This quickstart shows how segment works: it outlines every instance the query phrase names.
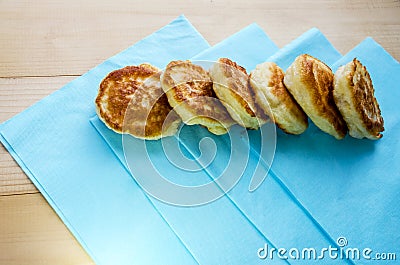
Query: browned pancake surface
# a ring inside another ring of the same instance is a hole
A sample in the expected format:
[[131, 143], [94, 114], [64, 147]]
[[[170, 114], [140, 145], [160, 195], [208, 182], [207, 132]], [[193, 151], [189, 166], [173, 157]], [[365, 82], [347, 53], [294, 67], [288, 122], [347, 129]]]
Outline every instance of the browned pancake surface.
[[256, 129], [268, 120], [267, 119], [263, 112], [256, 106], [254, 96], [250, 87], [248, 75], [245, 68], [227, 58], [219, 58], [210, 71], [211, 76], [214, 83], [213, 88], [218, 97], [226, 107], [232, 118], [241, 125], [248, 128]]
[[[179, 124], [179, 119], [173, 112], [170, 114], [172, 109], [169, 105], [166, 96], [163, 92], [159, 80], [159, 69], [148, 64], [143, 64], [136, 66], [129, 66], [113, 71], [101, 82], [98, 95], [95, 102], [97, 111], [100, 118], [111, 129], [119, 133], [128, 133], [136, 137], [144, 139], [158, 139], [164, 136], [172, 135], [174, 130]], [[169, 114], [169, 118], [165, 120]]]
[[161, 77], [162, 88], [167, 95], [170, 104], [186, 124], [199, 124], [207, 127], [212, 132], [216, 134], [224, 134], [234, 122], [225, 108], [216, 97], [212, 88], [213, 84], [207, 71], [200, 66], [188, 61], [173, 61], [168, 64]]
[[256, 66], [256, 68], [250, 73], [250, 83], [254, 93], [256, 103], [264, 112], [268, 116], [276, 123], [278, 127], [287, 133], [292, 134], [300, 134], [304, 132], [308, 125], [308, 118], [301, 108], [293, 98], [283, 83], [284, 73], [279, 66], [272, 62], [266, 62]]
[[339, 68], [335, 74], [334, 89], [334, 99], [348, 126], [350, 135], [357, 138], [361, 138], [378, 139], [382, 137], [381, 131], [382, 133], [384, 130], [384, 124], [379, 105], [375, 97], [373, 84], [370, 76], [365, 66], [361, 65], [363, 64], [355, 58], [346, 65]]
[[347, 126], [335, 104], [333, 96], [333, 80], [334, 76], [330, 68], [325, 64], [319, 60], [307, 54], [304, 54], [297, 57], [293, 63], [286, 72], [284, 83], [294, 98], [318, 128], [334, 136], [336, 139], [343, 139], [347, 132]]

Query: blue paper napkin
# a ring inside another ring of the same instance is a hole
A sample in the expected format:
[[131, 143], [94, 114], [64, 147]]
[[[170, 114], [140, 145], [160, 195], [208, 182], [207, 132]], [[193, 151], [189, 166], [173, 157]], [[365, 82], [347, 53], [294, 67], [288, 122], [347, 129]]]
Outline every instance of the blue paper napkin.
[[[242, 178], [227, 196], [211, 204], [193, 208], [179, 208], [155, 201], [154, 203], [174, 230], [202, 264], [216, 264], [227, 261], [225, 256], [221, 259], [221, 249], [227, 254], [225, 247], [232, 248], [232, 236], [227, 236], [224, 230], [231, 231], [234, 227], [238, 230], [233, 234], [240, 234], [244, 237], [249, 238], [246, 231], [248, 226], [236, 218], [236, 211], [244, 215], [249, 223], [265, 238], [265, 242], [257, 242], [234, 241], [239, 244], [238, 256], [227, 263], [232, 264], [253, 264], [263, 260], [256, 256], [256, 251], [266, 244], [271, 247], [299, 248], [314, 247], [318, 249], [336, 244], [334, 241], [297, 201], [293, 201], [292, 195], [280, 181], [279, 178], [267, 178], [266, 182], [256, 192], [250, 193], [248, 189], [250, 180], [257, 165], [258, 158], [253, 153]], [[215, 60], [221, 57], [235, 58], [238, 63], [245, 66], [250, 70], [267, 58], [266, 54], [276, 51], [271, 41], [265, 37], [259, 28], [253, 25], [213, 47], [194, 57], [193, 60]], [[205, 173], [214, 179], [221, 174], [230, 158], [229, 136], [216, 136], [199, 126], [184, 126], [178, 137], [192, 157], [200, 156], [198, 145], [201, 139], [211, 138], [217, 146], [217, 152], [213, 162], [204, 169]], [[340, 58], [340, 54], [335, 50], [318, 29], [312, 29], [301, 36], [283, 49], [278, 53], [287, 55], [295, 47], [327, 61], [332, 62]], [[127, 168], [120, 137], [111, 131], [99, 121], [95, 116], [91, 121], [122, 162]], [[167, 175], [179, 176], [177, 169], [166, 160], [162, 163], [159, 159], [155, 164]], [[202, 252], [199, 248], [204, 244], [208, 245], [212, 244], [225, 246], [216, 249], [217, 253], [209, 250]], [[351, 263], [352, 262], [325, 259], [314, 262], [329, 264]], [[257, 131], [248, 132], [253, 145], [259, 143]], [[308, 264], [314, 260], [299, 260], [290, 260], [290, 263], [301, 263]], [[219, 223], [220, 211], [229, 222]], [[193, 177], [188, 172], [183, 175], [173, 179], [179, 182], [179, 178]], [[135, 164], [142, 166], [144, 159], [139, 155]], [[203, 226], [205, 222], [212, 224], [213, 228]], [[137, 150], [141, 140], [137, 140], [137, 146], [130, 148]], [[256, 47], [269, 47], [264, 52]], [[194, 227], [201, 227], [201, 231], [190, 229]], [[162, 149], [160, 149], [154, 153], [162, 154]], [[237, 130], [237, 134], [241, 134], [244, 130]], [[233, 208], [228, 201], [234, 204], [237, 208]], [[281, 261], [276, 258], [268, 261]], [[255, 48], [247, 46], [256, 44]], [[320, 46], [326, 47], [322, 52]], [[212, 240], [207, 239], [212, 234]], [[261, 149], [255, 145], [254, 149]], [[250, 259], [245, 256], [250, 254]], [[202, 257], [206, 253], [207, 257]]]
[[[229, 198], [225, 196], [209, 204], [192, 207], [181, 207], [168, 204], [155, 199], [149, 195], [151, 200], [170, 226], [182, 240], [200, 264], [261, 264], [265, 262], [257, 257], [257, 250], [266, 243], [273, 245], [264, 235], [254, 228], [253, 224], [239, 211]], [[134, 164], [132, 170], [136, 179], [140, 176], [150, 174], [151, 166], [147, 166], [146, 154], [140, 151], [145, 142], [147, 149], [147, 154], [151, 157], [154, 167], [166, 178], [179, 184], [193, 186], [211, 181], [209, 174], [203, 170], [193, 171], [186, 171], [172, 165], [162, 149], [162, 141], [144, 141], [130, 137], [130, 145], [127, 149], [132, 151], [134, 158]], [[246, 58], [252, 53], [264, 55], [265, 58], [277, 50], [270, 39], [257, 25], [253, 24], [244, 29], [216, 46], [216, 53], [212, 47], [202, 54], [214, 57], [218, 54], [222, 56], [228, 56], [227, 50], [223, 49], [225, 41], [241, 58]], [[128, 168], [124, 156], [121, 137], [110, 130], [95, 116], [91, 122], [108, 143], [125, 167]], [[170, 137], [167, 141], [178, 146], [179, 142], [177, 138]], [[274, 263], [285, 263], [285, 261], [277, 259]], [[190, 153], [186, 152], [186, 156], [190, 157]]]
[[193, 264], [197, 263], [190, 253], [154, 208], [152, 204], [117, 160], [107, 145], [90, 124], [89, 119], [95, 115], [94, 102], [100, 82], [109, 71], [128, 65], [149, 62], [159, 67], [163, 67], [171, 60], [188, 58], [210, 46], [184, 17], [180, 16], [169, 24], [126, 50], [112, 57], [82, 76], [73, 81], [28, 109], [0, 125], [0, 139], [3, 144], [97, 264], [177, 264]]
[[231, 36], [223, 41], [208, 49], [203, 51], [192, 58], [194, 61], [198, 60], [215, 61], [221, 57], [227, 57], [234, 61], [240, 62], [242, 66], [248, 69], [253, 69], [257, 63], [265, 61], [271, 54], [275, 53], [278, 49], [274, 42], [267, 38], [264, 31], [261, 30], [258, 25], [254, 23], [241, 31], [240, 34], [235, 34]]
[[[341, 142], [320, 131], [312, 122], [304, 134], [297, 136], [288, 135], [279, 130], [274, 162], [269, 173], [271, 178], [279, 182], [296, 203], [331, 241], [336, 240], [336, 247], [340, 247], [345, 260], [347, 255], [356, 257], [348, 260], [357, 263], [376, 262], [380, 254], [387, 258], [398, 250], [400, 217], [399, 197], [400, 193], [400, 171], [397, 166], [399, 159], [399, 141], [397, 132], [399, 128], [398, 109], [395, 100], [399, 98], [399, 91], [396, 87], [399, 82], [399, 63], [371, 38], [367, 38], [353, 50], [334, 63], [335, 57], [326, 57], [326, 50], [331, 48], [330, 44], [321, 42], [320, 46], [310, 52], [308, 45], [300, 45], [296, 41], [268, 59], [277, 62], [283, 69], [287, 68], [297, 55], [304, 53], [309, 53], [330, 65], [334, 71], [340, 66], [357, 57], [370, 71], [375, 88], [375, 94], [380, 104], [385, 121], [386, 132], [383, 139], [376, 141], [354, 139], [348, 136]], [[253, 141], [254, 150], [261, 151]], [[363, 250], [367, 250], [367, 256], [363, 257]], [[250, 139], [258, 140], [256, 135]]]
[[[261, 149], [261, 142], [264, 146], [263, 159], [273, 150], [268, 150], [271, 146], [271, 139], [275, 131], [270, 124], [266, 124], [261, 130], [265, 134], [262, 138], [260, 131], [248, 131], [250, 143], [253, 151], [250, 156], [246, 169], [237, 185], [229, 192], [228, 196], [237, 206], [239, 211], [246, 215], [251, 223], [272, 242], [278, 247], [303, 249], [310, 246], [321, 249], [330, 245], [337, 246], [336, 242], [313, 217], [301, 203], [294, 197], [292, 192], [284, 185], [281, 180], [272, 173], [258, 189], [250, 194], [249, 185], [254, 177], [254, 172], [267, 175], [268, 165], [263, 171], [260, 167], [258, 155]], [[333, 63], [341, 57], [340, 53], [336, 50], [318, 29], [313, 28], [302, 35], [270, 57], [267, 61], [275, 61], [284, 67], [283, 62], [293, 62], [294, 58], [301, 53], [308, 53], [328, 63]], [[231, 159], [231, 152], [229, 136], [216, 136], [210, 133], [205, 129], [198, 126], [186, 126], [179, 136], [185, 144], [195, 156], [201, 156], [196, 144], [203, 138], [207, 137], [212, 138], [218, 149], [214, 161], [205, 169], [214, 179], [222, 174]], [[223, 56], [235, 57], [239, 64], [247, 66], [249, 71], [254, 69], [255, 65], [264, 61], [263, 56], [251, 58], [244, 51], [238, 55], [234, 48], [231, 53], [222, 53]], [[201, 59], [204, 53], [207, 59], [215, 60], [221, 56], [220, 50], [210, 56], [206, 51], [194, 58]], [[332, 260], [326, 258], [317, 262], [328, 264], [352, 263], [351, 261], [341, 260]], [[311, 260], [289, 260], [289, 262], [303, 262], [308, 265]], [[237, 40], [239, 46], [243, 45], [244, 40]], [[232, 163], [241, 163], [240, 159]]]
[[[278, 146], [272, 168], [327, 231], [333, 238], [346, 237], [347, 247], [363, 249], [368, 248], [372, 249], [371, 262], [375, 262], [374, 255], [381, 252], [388, 253], [399, 251], [400, 233], [400, 170], [399, 166], [400, 156], [400, 126], [398, 102], [400, 95], [399, 85], [400, 81], [400, 65], [378, 44], [372, 38], [367, 38], [345, 56], [333, 64], [329, 62], [334, 72], [340, 66], [345, 64], [356, 57], [365, 65], [370, 73], [375, 89], [375, 95], [379, 103], [385, 123], [385, 129], [383, 138], [376, 141], [355, 139], [349, 136], [339, 142], [329, 135], [323, 133], [313, 125], [301, 136], [295, 137], [279, 132]], [[279, 58], [275, 58], [279, 62], [284, 62]], [[369, 260], [363, 260], [363, 264]]]

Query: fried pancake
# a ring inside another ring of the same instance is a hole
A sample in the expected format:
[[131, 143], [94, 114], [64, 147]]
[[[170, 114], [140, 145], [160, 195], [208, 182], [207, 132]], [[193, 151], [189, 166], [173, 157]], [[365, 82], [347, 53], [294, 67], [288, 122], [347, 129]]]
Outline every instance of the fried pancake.
[[172, 110], [165, 95], [162, 90], [159, 80], [160, 73], [158, 68], [148, 64], [142, 64], [137, 66], [129, 66], [113, 71], [106, 76], [101, 83], [95, 103], [98, 116], [109, 128], [118, 133], [127, 133], [137, 138], [154, 140], [175, 134], [178, 129], [180, 123], [180, 119]]
[[210, 73], [213, 83], [213, 88], [217, 96], [227, 109], [232, 118], [239, 124], [247, 128], [256, 129], [266, 122], [267, 118], [261, 110], [255, 105], [254, 96], [250, 87], [249, 80], [246, 69], [240, 66], [236, 63], [227, 58], [221, 58], [210, 68]]
[[264, 112], [268, 116], [272, 119], [277, 126], [285, 132], [291, 134], [301, 134], [308, 128], [308, 118], [301, 108], [287, 90], [283, 82], [284, 77], [284, 73], [279, 66], [272, 62], [266, 62], [256, 66], [256, 68], [250, 73], [250, 84], [254, 94], [256, 103]]
[[334, 99], [338, 108], [347, 124], [350, 136], [361, 139], [365, 137], [373, 140], [380, 139], [384, 130], [384, 123], [378, 103], [374, 95], [374, 88], [369, 74], [365, 66], [364, 66], [355, 58], [351, 62], [341, 67], [336, 71], [334, 79], [334, 88], [333, 93]]
[[333, 136], [337, 139], [341, 139], [345, 137], [347, 130], [347, 126], [335, 104], [333, 97], [333, 74], [330, 68], [322, 62], [306, 53], [297, 57], [287, 70], [284, 79], [284, 83], [294, 98], [314, 123], [318, 127], [323, 131]]
[[212, 82], [207, 71], [200, 66], [196, 65], [189, 61], [172, 61], [167, 66], [161, 76], [161, 84], [170, 104], [186, 124], [190, 125], [199, 124], [205, 126], [211, 132], [217, 135], [225, 134], [234, 123], [226, 109], [216, 97], [212, 88]]

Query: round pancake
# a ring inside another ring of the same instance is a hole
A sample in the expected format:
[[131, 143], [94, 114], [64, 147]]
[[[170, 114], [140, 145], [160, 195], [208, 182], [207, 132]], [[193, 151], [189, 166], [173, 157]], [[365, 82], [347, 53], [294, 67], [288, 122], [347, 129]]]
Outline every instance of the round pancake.
[[365, 66], [364, 66], [355, 58], [351, 62], [341, 67], [336, 71], [334, 79], [334, 89], [333, 91], [334, 99], [338, 108], [347, 124], [349, 129], [349, 134], [353, 137], [361, 139], [365, 137], [373, 140], [380, 139], [384, 130], [384, 123], [378, 103], [374, 95], [374, 90], [371, 78]]
[[109, 128], [118, 133], [128, 133], [137, 138], [153, 140], [168, 136], [175, 134], [178, 129], [180, 123], [180, 119], [172, 110], [168, 103], [166, 96], [163, 92], [159, 80], [159, 69], [149, 64], [142, 64], [137, 66], [128, 66], [114, 71], [108, 74], [103, 80], [100, 85], [98, 94], [95, 101], [97, 113], [99, 117]]
[[277, 126], [285, 132], [291, 134], [301, 134], [308, 128], [308, 118], [301, 108], [287, 90], [283, 82], [284, 77], [284, 73], [279, 66], [272, 62], [266, 62], [256, 66], [256, 68], [250, 73], [250, 84], [254, 94], [256, 103], [264, 112], [268, 116], [272, 119]]
[[171, 61], [161, 75], [161, 84], [170, 104], [186, 124], [190, 125], [199, 124], [205, 126], [211, 132], [218, 135], [225, 134], [235, 122], [234, 122], [225, 108], [215, 96], [212, 87], [212, 82], [207, 71], [200, 66], [196, 65], [189, 61]]
[[347, 132], [347, 126], [335, 104], [333, 97], [333, 74], [331, 70], [327, 65], [315, 58], [306, 54], [304, 54], [297, 57], [287, 70], [284, 79], [284, 83], [288, 90], [304, 111], [314, 123], [318, 127], [323, 131], [333, 136], [337, 139], [341, 139], [344, 138]]
[[254, 100], [254, 96], [251, 89], [250, 90], [249, 78], [245, 69], [234, 62], [227, 58], [221, 58], [210, 68], [210, 73], [213, 83], [213, 88], [217, 96], [227, 109], [232, 118], [239, 124], [244, 127], [252, 129], [256, 129], [266, 122], [267, 118], [261, 110], [257, 108]]

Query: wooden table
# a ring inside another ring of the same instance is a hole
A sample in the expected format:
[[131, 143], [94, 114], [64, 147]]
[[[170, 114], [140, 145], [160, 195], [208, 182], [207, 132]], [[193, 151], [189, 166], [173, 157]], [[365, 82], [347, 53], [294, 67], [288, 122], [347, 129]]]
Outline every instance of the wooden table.
[[[345, 1], [322, 0], [318, 1], [284, 1], [280, 0], [264, 1], [221, 1], [217, 0], [201, 1], [108, 1], [81, 1], [73, 0], [56, 3], [44, 0], [34, 1], [9, 0], [0, 2], [0, 48], [0, 122], [5, 121], [88, 70], [166, 24], [182, 13], [186, 16], [211, 44], [217, 43], [252, 22], [258, 23], [280, 47], [286, 44], [311, 27], [318, 27], [331, 41], [340, 52], [345, 53], [367, 36], [371, 36], [399, 61], [400, 57], [400, 0], [365, 1], [367, 0]], [[42, 196], [4, 148], [0, 145], [0, 264], [94, 264], [84, 251]]]

